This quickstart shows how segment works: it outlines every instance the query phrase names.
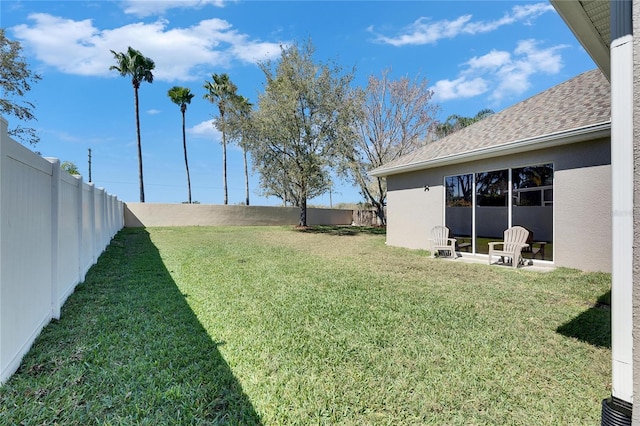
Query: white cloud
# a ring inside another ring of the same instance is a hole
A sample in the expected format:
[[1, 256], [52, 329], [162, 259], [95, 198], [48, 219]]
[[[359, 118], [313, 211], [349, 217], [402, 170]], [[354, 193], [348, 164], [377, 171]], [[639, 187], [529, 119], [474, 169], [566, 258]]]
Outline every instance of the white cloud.
[[484, 69], [491, 70], [499, 68], [504, 65], [511, 61], [511, 56], [509, 52], [492, 50], [491, 52], [487, 54], [480, 57], [475, 57], [469, 60], [467, 63], [471, 69]]
[[432, 89], [433, 89], [435, 96], [438, 100], [443, 101], [454, 99], [467, 98], [474, 97], [486, 92], [488, 89], [488, 85], [487, 81], [480, 77], [477, 77], [469, 80], [464, 77], [461, 77], [454, 80], [441, 80], [436, 83]]
[[192, 136], [210, 139], [217, 141], [221, 141], [221, 133], [217, 130], [213, 124], [213, 120], [207, 120], [187, 129], [187, 133]]
[[[432, 44], [441, 39], [446, 38], [452, 38], [459, 34], [471, 18], [471, 15], [464, 15], [453, 21], [445, 20], [431, 23], [428, 18], [421, 17], [408, 27], [406, 33], [393, 37], [387, 37], [379, 35], [376, 40], [381, 43], [388, 44], [395, 46]], [[373, 27], [369, 27], [369, 31], [373, 32]]]
[[164, 0], [160, 1], [144, 0], [126, 0], [121, 3], [125, 13], [143, 17], [155, 15], [161, 15], [168, 10], [178, 8], [200, 8], [207, 5], [211, 5], [219, 7], [223, 7], [226, 2], [225, 0]]
[[230, 49], [233, 56], [245, 62], [255, 63], [259, 61], [263, 61], [268, 59], [272, 59], [280, 56], [281, 49], [280, 46], [286, 48], [290, 45], [286, 43], [281, 44], [266, 42], [253, 42], [246, 40], [245, 42], [239, 39]]
[[538, 48], [538, 43], [533, 40], [525, 40], [519, 42], [517, 47], [514, 51], [513, 60], [505, 64], [499, 68], [496, 75], [498, 83], [491, 95], [490, 100], [499, 101], [508, 97], [522, 94], [531, 87], [530, 78], [536, 74], [557, 74], [562, 68], [562, 58], [558, 51], [567, 46], [559, 45], [544, 49]]
[[531, 78], [537, 74], [557, 74], [562, 68], [562, 58], [559, 52], [566, 45], [558, 45], [547, 48], [540, 48], [538, 42], [534, 40], [521, 40], [512, 52], [493, 50], [482, 56], [472, 58], [464, 64], [465, 68], [459, 73], [458, 77], [452, 80], [447, 79], [436, 82], [432, 89], [434, 90], [434, 99], [444, 101], [455, 99], [468, 98], [489, 92], [489, 101], [497, 104], [505, 99], [523, 94], [531, 87]]
[[220, 19], [207, 19], [187, 28], [169, 28], [167, 20], [158, 20], [152, 23], [135, 23], [112, 29], [97, 29], [90, 20], [76, 21], [41, 13], [29, 15], [32, 25], [22, 24], [12, 28], [18, 40], [33, 50], [40, 61], [65, 73], [79, 75], [104, 76], [116, 74], [108, 68], [115, 63], [110, 50], [125, 52], [132, 40], [136, 40], [135, 48], [155, 61], [154, 78], [162, 81], [193, 80], [201, 77], [198, 73], [200, 69], [227, 68], [234, 62], [251, 63], [280, 56], [280, 44], [250, 39], [248, 35], [240, 33], [228, 22]]
[[536, 3], [538, 4], [522, 5], [517, 5], [512, 8], [511, 12], [507, 12], [503, 17], [497, 20], [485, 22], [482, 21], [471, 23], [464, 28], [464, 32], [471, 35], [481, 33], [491, 32], [503, 26], [513, 24], [522, 20], [525, 25], [531, 25], [533, 20], [547, 12], [555, 10], [550, 3]]
[[161, 110], [153, 109], [151, 109], [147, 111], [147, 114], [152, 115], [156, 115], [161, 113]]
[[538, 4], [522, 5], [518, 5], [514, 6], [513, 11], [513, 18], [516, 20], [524, 20], [525, 24], [531, 24], [531, 19], [534, 19], [542, 15], [547, 12], [554, 10], [553, 6], [548, 3], [536, 3]]
[[[464, 15], [454, 20], [443, 20], [432, 22], [429, 18], [421, 17], [399, 34], [389, 37], [378, 34], [375, 41], [396, 46], [433, 44], [442, 39], [450, 39], [462, 35], [472, 35], [490, 32], [506, 25], [522, 22], [526, 25], [531, 25], [532, 21], [543, 14], [554, 10], [553, 6], [547, 2], [527, 5], [516, 5], [501, 18], [491, 21], [472, 21], [472, 15]], [[374, 27], [368, 27], [369, 32], [374, 32]]]
[[558, 51], [568, 46], [564, 45], [560, 45], [541, 50], [537, 48], [538, 42], [533, 39], [520, 41], [514, 53], [518, 55], [524, 55], [528, 62], [534, 66], [536, 70], [551, 74], [559, 72], [562, 66], [561, 56], [559, 55]]

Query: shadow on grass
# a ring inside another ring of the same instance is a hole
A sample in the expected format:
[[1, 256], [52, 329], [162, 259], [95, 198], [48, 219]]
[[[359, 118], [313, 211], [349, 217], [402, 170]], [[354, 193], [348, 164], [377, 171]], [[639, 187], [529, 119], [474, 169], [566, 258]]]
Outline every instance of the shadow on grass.
[[607, 348], [611, 349], [611, 290], [599, 297], [595, 304], [575, 318], [557, 328], [557, 332], [568, 337], [572, 337], [595, 346]]
[[224, 342], [214, 342], [194, 314], [165, 267], [155, 246], [143, 228], [121, 230], [64, 307], [61, 319], [53, 322], [45, 328], [24, 360], [20, 369], [0, 390], [0, 424], [147, 424], [151, 425], [218, 424], [261, 424], [260, 418], [218, 349]]
[[341, 225], [313, 225], [315, 226], [301, 227], [296, 227], [295, 230], [299, 232], [335, 235], [340, 236], [352, 236], [360, 234], [379, 235], [386, 235], [386, 227], [361, 226]]

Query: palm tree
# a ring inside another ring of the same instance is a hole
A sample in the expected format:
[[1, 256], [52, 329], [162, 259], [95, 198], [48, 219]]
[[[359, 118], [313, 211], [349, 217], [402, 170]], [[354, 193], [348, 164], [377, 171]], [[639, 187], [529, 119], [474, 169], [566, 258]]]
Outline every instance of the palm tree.
[[230, 80], [228, 74], [212, 74], [213, 82], [205, 81], [204, 88], [209, 92], [203, 97], [211, 102], [217, 104], [219, 112], [219, 119], [215, 125], [222, 132], [223, 160], [223, 174], [224, 196], [224, 205], [228, 204], [227, 173], [226, 146], [225, 117], [225, 113], [229, 105], [234, 99], [237, 88]]
[[190, 104], [191, 100], [195, 95], [191, 93], [189, 88], [175, 86], [168, 90], [168, 95], [172, 102], [180, 106], [180, 110], [182, 115], [182, 134], [184, 155], [187, 178], [188, 192], [188, 203], [191, 204], [192, 200], [191, 193], [190, 178], [187, 155], [186, 135], [185, 126], [185, 115], [187, 108], [187, 104]]
[[455, 114], [449, 116], [444, 123], [439, 124], [436, 129], [437, 136], [441, 138], [481, 120], [495, 113], [492, 109], [482, 109], [474, 117], [466, 117]]
[[491, 109], [487, 108], [479, 111], [473, 118], [474, 122], [479, 121], [496, 113], [495, 112], [495, 111]]
[[155, 67], [154, 60], [144, 56], [138, 51], [128, 46], [127, 53], [111, 51], [118, 65], [110, 66], [109, 70], [115, 70], [119, 72], [121, 76], [130, 76], [134, 90], [135, 108], [137, 139], [137, 145], [139, 168], [140, 202], [145, 203], [143, 176], [142, 155], [140, 132], [139, 109], [138, 90], [141, 83], [145, 81], [151, 83], [153, 82], [153, 76], [152, 71]]
[[237, 96], [234, 101], [234, 105], [241, 121], [241, 127], [240, 144], [243, 150], [244, 169], [245, 179], [245, 197], [246, 195], [245, 205], [249, 206], [249, 181], [248, 176], [247, 153], [247, 144], [245, 137], [249, 121], [249, 117], [251, 113], [252, 105], [246, 97], [242, 96]]

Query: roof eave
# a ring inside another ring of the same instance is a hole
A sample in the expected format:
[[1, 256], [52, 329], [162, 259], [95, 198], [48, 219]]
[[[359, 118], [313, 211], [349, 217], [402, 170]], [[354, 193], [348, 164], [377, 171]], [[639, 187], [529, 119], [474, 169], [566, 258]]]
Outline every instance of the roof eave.
[[608, 44], [597, 31], [593, 23], [587, 14], [582, 4], [578, 1], [556, 0], [549, 0], [552, 5], [565, 22], [608, 80], [610, 81], [610, 50]]
[[514, 154], [582, 142], [610, 136], [611, 128], [611, 121], [600, 123], [569, 130], [511, 142], [504, 144], [460, 153], [434, 159], [415, 162], [386, 168], [383, 166], [368, 173], [372, 176], [381, 177], [445, 166], [464, 162]]

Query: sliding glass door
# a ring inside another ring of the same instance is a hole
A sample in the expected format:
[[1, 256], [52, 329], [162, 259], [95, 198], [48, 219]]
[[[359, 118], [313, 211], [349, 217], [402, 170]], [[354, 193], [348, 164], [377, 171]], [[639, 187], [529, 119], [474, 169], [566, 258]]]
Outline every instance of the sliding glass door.
[[530, 246], [523, 255], [529, 257], [538, 259], [553, 260], [553, 163], [512, 169], [512, 223], [527, 228], [530, 232]]
[[489, 241], [502, 241], [504, 231], [511, 226], [523, 226], [530, 231], [530, 247], [524, 252], [524, 257], [548, 260], [553, 260], [553, 163], [515, 168], [464, 174], [445, 177], [446, 194], [445, 207], [445, 224], [458, 242], [460, 251], [487, 254]]
[[458, 250], [471, 252], [472, 248], [472, 244], [473, 212], [473, 174], [463, 174], [465, 175], [450, 176], [445, 178], [446, 191], [445, 224], [450, 229], [450, 235], [457, 239], [458, 246]]
[[499, 170], [486, 172], [476, 173], [476, 185], [475, 222], [476, 226], [475, 241], [476, 253], [488, 254], [488, 242], [493, 241], [502, 241], [504, 230], [508, 228], [508, 206], [509, 174], [508, 170]]

